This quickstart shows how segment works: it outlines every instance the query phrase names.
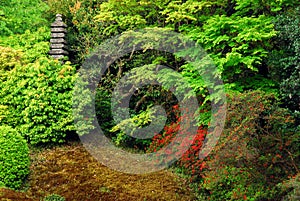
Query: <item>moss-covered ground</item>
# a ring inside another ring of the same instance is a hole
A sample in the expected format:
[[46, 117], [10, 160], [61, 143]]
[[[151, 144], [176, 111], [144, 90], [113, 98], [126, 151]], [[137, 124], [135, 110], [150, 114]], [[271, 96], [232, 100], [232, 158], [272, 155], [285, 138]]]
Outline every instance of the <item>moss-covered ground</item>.
[[154, 173], [142, 175], [135, 175], [118, 172], [110, 169], [100, 163], [90, 155], [80, 143], [76, 142], [72, 142], [62, 146], [35, 150], [31, 154], [32, 163], [31, 164], [31, 172], [23, 190], [18, 192], [6, 189], [0, 189], [0, 196], [1, 200], [41, 200], [46, 196], [50, 194], [57, 194], [65, 197], [67, 201], [72, 200], [78, 201], [91, 200], [95, 201], [102, 200], [108, 201], [112, 200], [116, 201], [145, 200], [182, 200], [186, 201], [190, 200], [194, 200], [193, 193], [184, 185], [182, 180], [172, 172], [170, 170], [166, 170]]

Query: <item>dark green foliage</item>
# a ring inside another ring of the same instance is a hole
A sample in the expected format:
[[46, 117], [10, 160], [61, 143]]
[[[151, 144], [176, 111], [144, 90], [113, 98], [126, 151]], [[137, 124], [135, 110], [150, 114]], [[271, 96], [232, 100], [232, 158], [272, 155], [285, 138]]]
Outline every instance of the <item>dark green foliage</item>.
[[20, 188], [24, 181], [24, 180], [29, 173], [29, 166], [30, 162], [29, 155], [29, 150], [26, 142], [20, 134], [14, 129], [8, 126], [0, 126], [0, 186], [4, 186], [9, 188], [16, 189]]
[[297, 8], [285, 14], [277, 16], [275, 23], [278, 34], [274, 42], [276, 49], [272, 53], [269, 59], [269, 62], [273, 79], [280, 83], [280, 94], [283, 104], [287, 107], [296, 115], [298, 115], [298, 119], [300, 119], [300, 65], [300, 26], [299, 28], [300, 20], [300, 8]]
[[245, 15], [250, 16], [256, 16], [261, 14], [268, 15], [273, 15], [279, 12], [285, 12], [287, 9], [296, 5], [299, 5], [299, 1], [295, 0], [267, 0], [263, 1], [259, 0], [235, 0], [231, 2], [235, 4], [234, 10], [235, 8], [236, 12], [235, 15], [239, 15], [241, 16]]

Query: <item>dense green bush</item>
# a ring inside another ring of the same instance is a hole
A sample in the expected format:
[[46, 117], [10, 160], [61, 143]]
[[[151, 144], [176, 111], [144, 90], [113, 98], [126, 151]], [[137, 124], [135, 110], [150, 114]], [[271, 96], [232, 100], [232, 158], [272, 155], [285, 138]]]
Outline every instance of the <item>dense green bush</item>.
[[269, 59], [269, 63], [273, 79], [280, 83], [280, 96], [282, 100], [284, 106], [288, 108], [296, 115], [298, 119], [298, 124], [300, 121], [300, 65], [299, 66], [300, 60], [300, 38], [299, 40], [300, 29], [299, 25], [300, 21], [300, 14], [299, 16], [300, 7], [294, 9], [289, 12], [277, 16], [275, 23], [275, 27], [278, 32], [276, 39], [274, 42], [274, 49]]
[[29, 173], [29, 166], [30, 162], [29, 155], [29, 150], [26, 142], [20, 134], [14, 129], [8, 126], [0, 126], [0, 182], [0, 186], [3, 185], [7, 187], [15, 189], [20, 188], [26, 177]]
[[48, 53], [49, 49], [50, 32], [50, 28], [48, 27], [40, 27], [35, 31], [26, 30], [23, 34], [17, 34], [9, 36], [0, 37], [0, 46], [16, 49], [13, 51], [21, 51], [23, 52], [19, 54], [18, 58], [22, 56], [23, 63], [28, 63], [33, 62], [40, 57], [42, 57]]
[[2, 74], [2, 78], [6, 81], [0, 82], [0, 87], [1, 91], [0, 96], [0, 104], [7, 107], [10, 112], [6, 117], [1, 120], [1, 124], [5, 123], [12, 126], [18, 130], [22, 135], [26, 139], [32, 144], [55, 142], [55, 143], [64, 141], [68, 131], [74, 131], [72, 111], [72, 105], [73, 85], [76, 74], [75, 68], [68, 63], [63, 65], [58, 61], [45, 58], [41, 58], [37, 61], [23, 66], [17, 66], [13, 69]]

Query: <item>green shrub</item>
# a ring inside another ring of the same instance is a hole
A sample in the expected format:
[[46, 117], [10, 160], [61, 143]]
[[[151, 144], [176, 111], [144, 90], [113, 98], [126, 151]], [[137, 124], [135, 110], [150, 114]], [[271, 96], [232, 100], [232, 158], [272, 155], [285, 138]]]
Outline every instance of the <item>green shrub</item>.
[[72, 111], [72, 105], [73, 85], [76, 73], [75, 68], [68, 63], [63, 65], [58, 61], [45, 58], [41, 58], [37, 61], [23, 66], [18, 66], [5, 74], [6, 80], [0, 83], [0, 87], [1, 91], [0, 96], [0, 105], [6, 106], [10, 112], [1, 122], [9, 125], [17, 129], [22, 135], [26, 139], [32, 144], [45, 143], [60, 143], [64, 141], [68, 131], [74, 131]]
[[59, 195], [55, 194], [51, 194], [47, 196], [42, 200], [45, 201], [65, 201], [65, 198]]
[[[18, 54], [17, 53], [22, 55], [22, 61], [27, 63], [34, 62], [35, 60], [48, 54], [49, 49], [50, 45], [49, 46], [50, 36], [50, 27], [40, 27], [35, 31], [26, 30], [23, 34], [17, 34], [6, 37], [0, 37], [0, 46], [12, 48], [16, 50], [11, 51], [11, 53]], [[22, 53], [18, 52], [22, 51]]]
[[23, 138], [16, 130], [8, 126], [0, 126], [0, 182], [0, 186], [3, 185], [7, 187], [15, 189], [20, 188], [24, 180], [29, 172], [29, 166], [30, 162], [29, 155], [29, 150], [25, 140]]

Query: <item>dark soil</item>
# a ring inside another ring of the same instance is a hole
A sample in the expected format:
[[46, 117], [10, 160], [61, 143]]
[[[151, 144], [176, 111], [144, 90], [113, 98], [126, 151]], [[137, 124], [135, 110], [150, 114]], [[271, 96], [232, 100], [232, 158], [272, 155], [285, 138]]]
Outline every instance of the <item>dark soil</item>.
[[95, 159], [87, 152], [83, 146], [78, 143], [73, 143], [66, 145], [40, 151], [35, 151], [31, 155], [32, 160], [31, 169], [31, 173], [27, 182], [27, 188], [22, 192], [18, 192], [6, 189], [0, 189], [0, 200], [11, 200], [15, 201], [24, 200], [40, 200], [47, 195], [52, 194], [57, 194], [65, 197], [67, 201], [72, 200], [78, 201], [91, 200], [95, 201], [102, 200], [108, 201], [112, 200], [114, 201], [147, 200], [182, 200], [186, 201], [194, 199], [192, 192], [184, 186], [182, 180], [169, 170], [162, 171], [154, 173], [142, 175], [136, 175], [121, 173], [110, 169], [104, 166]]

